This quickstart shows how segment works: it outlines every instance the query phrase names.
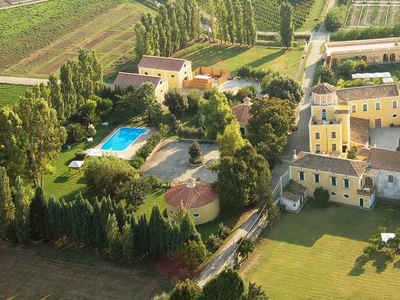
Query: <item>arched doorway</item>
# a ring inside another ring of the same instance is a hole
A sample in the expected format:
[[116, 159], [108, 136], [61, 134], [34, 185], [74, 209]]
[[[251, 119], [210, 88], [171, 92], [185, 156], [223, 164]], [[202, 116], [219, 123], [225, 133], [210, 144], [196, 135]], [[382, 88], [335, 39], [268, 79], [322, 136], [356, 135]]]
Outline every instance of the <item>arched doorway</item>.
[[383, 62], [388, 62], [388, 56], [389, 58], [388, 54], [384, 54], [383, 57]]
[[361, 58], [363, 60], [366, 62], [367, 62], [367, 58], [364, 54]]
[[390, 55], [390, 62], [394, 62], [395, 60], [395, 55], [396, 54], [392, 53]]
[[327, 117], [326, 109], [322, 109], [322, 120], [325, 121]]

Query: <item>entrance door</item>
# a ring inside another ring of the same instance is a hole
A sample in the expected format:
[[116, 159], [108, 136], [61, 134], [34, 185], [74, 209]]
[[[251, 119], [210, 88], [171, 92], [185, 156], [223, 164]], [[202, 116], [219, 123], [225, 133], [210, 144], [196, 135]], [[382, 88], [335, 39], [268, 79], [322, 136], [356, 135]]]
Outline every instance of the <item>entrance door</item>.
[[375, 119], [375, 128], [381, 128], [382, 124], [381, 125], [382, 122], [380, 118], [379, 119]]
[[359, 205], [360, 207], [364, 207], [364, 199], [363, 198], [359, 198]]

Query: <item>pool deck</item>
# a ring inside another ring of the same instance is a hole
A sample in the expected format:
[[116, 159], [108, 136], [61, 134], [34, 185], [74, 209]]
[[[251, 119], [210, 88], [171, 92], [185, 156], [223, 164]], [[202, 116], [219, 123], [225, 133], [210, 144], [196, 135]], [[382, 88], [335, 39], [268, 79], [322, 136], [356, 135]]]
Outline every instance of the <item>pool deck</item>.
[[[118, 127], [117, 127], [113, 130], [98, 144], [93, 147], [93, 149], [95, 149], [100, 150], [105, 156], [108, 153], [117, 157], [118, 158], [120, 158], [128, 160], [133, 160], [134, 157], [137, 150], [141, 148], [146, 142], [148, 138], [152, 136], [157, 131], [156, 128], [147, 127], [129, 126], [120, 126]], [[123, 127], [140, 128], [144, 128], [149, 130], [147, 134], [143, 134], [139, 136], [137, 140], [134, 143], [127, 147], [127, 149], [123, 151], [113, 151], [101, 150], [102, 145], [118, 130]]]

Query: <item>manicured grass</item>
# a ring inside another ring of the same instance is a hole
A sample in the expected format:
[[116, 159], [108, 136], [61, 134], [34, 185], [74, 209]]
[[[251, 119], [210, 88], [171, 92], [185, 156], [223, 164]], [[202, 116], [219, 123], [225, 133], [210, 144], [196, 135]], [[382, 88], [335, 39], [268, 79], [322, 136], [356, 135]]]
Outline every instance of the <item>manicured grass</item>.
[[262, 68], [266, 70], [271, 69], [275, 71], [279, 71], [281, 74], [293, 77], [296, 73], [298, 64], [302, 55], [302, 48], [297, 49], [287, 50], [280, 48], [268, 48], [255, 46], [250, 48], [237, 46], [232, 46], [216, 43], [203, 42], [194, 44], [177, 53], [176, 57], [184, 58], [192, 61], [192, 69], [202, 66], [229, 70], [234, 76], [238, 68], [244, 65], [248, 65], [254, 68]]
[[397, 291], [400, 278], [400, 258], [398, 254], [391, 263], [386, 261], [384, 255], [373, 255], [371, 260], [367, 261], [363, 254], [363, 250], [371, 236], [377, 233], [377, 227], [384, 225], [384, 219], [388, 217], [388, 213], [385, 209], [389, 207], [395, 207], [397, 217], [390, 223], [388, 232], [392, 232], [396, 227], [400, 227], [400, 220], [399, 215], [400, 205], [382, 201], [377, 204], [373, 211], [366, 211], [332, 204], [325, 208], [318, 208], [311, 202], [307, 203], [299, 214], [286, 213], [274, 224], [272, 229], [267, 229], [255, 251], [241, 267], [241, 272], [245, 274], [246, 280], [262, 285], [271, 299], [393, 299], [393, 295], [390, 291]]
[[0, 84], [0, 108], [4, 107], [4, 106], [17, 104], [19, 101], [20, 97], [25, 95], [25, 92], [29, 87], [21, 85]]
[[167, 206], [164, 200], [164, 195], [167, 190], [167, 188], [159, 188], [151, 193], [151, 194], [147, 196], [145, 203], [140, 206], [137, 211], [134, 212], [135, 216], [139, 216], [145, 213], [149, 221], [149, 219], [151, 215], [152, 209], [156, 204], [160, 208], [161, 213], [162, 212], [167, 208]]

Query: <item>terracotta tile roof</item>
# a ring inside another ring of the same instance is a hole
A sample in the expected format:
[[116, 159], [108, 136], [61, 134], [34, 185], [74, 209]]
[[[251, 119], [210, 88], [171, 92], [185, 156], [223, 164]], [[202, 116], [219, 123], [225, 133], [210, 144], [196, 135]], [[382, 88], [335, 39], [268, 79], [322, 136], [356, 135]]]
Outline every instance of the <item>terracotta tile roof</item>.
[[390, 97], [399, 96], [399, 92], [395, 83], [391, 85], [383, 85], [369, 86], [349, 88], [342, 89], [335, 91], [339, 101], [348, 101], [363, 100], [380, 98], [385, 97]]
[[357, 156], [361, 156], [368, 157], [370, 153], [371, 148], [367, 148], [361, 147], [357, 149], [357, 153], [356, 154]]
[[358, 177], [363, 174], [368, 166], [368, 163], [355, 160], [343, 159], [334, 157], [324, 156], [310, 153], [306, 153], [296, 160], [290, 163], [290, 166], [302, 167], [303, 168], [345, 175]]
[[297, 202], [301, 196], [307, 189], [307, 188], [300, 184], [294, 181], [291, 181], [284, 187], [289, 189], [285, 190], [284, 190], [282, 194], [284, 198], [285, 198], [292, 201]]
[[337, 150], [335, 150], [331, 152], [328, 154], [332, 157], [341, 157], [339, 156], [343, 153]]
[[369, 120], [367, 119], [358, 118], [354, 117], [350, 117], [350, 139], [355, 142], [360, 143], [365, 145], [369, 140], [369, 133], [370, 129], [369, 128]]
[[165, 193], [164, 197], [164, 201], [168, 204], [174, 207], [178, 207], [182, 202], [185, 208], [189, 209], [194, 208], [202, 207], [211, 203], [218, 199], [218, 194], [215, 193], [210, 184], [206, 182], [196, 181], [194, 187], [189, 187], [189, 184], [185, 183], [173, 186]]
[[143, 55], [138, 65], [138, 68], [146, 68], [162, 70], [175, 71], [180, 71], [184, 65], [184, 64], [188, 64], [192, 63], [183, 59], [166, 57], [162, 57]]
[[240, 122], [247, 122], [251, 117], [249, 112], [251, 105], [251, 103], [247, 104], [248, 103], [241, 103], [230, 108], [235, 116], [237, 121]]
[[336, 91], [336, 87], [327, 83], [322, 83], [317, 85], [313, 87], [312, 86], [311, 92], [317, 94], [330, 94]]
[[371, 168], [396, 172], [400, 172], [400, 152], [396, 151], [389, 150], [376, 148], [371, 148], [367, 160], [369, 163]]
[[156, 76], [142, 75], [133, 73], [119, 72], [115, 80], [114, 81], [115, 86], [126, 87], [132, 86], [134, 88], [140, 88], [140, 87], [143, 83], [148, 82], [152, 83], [154, 87], [155, 87], [163, 81], [161, 77]]

